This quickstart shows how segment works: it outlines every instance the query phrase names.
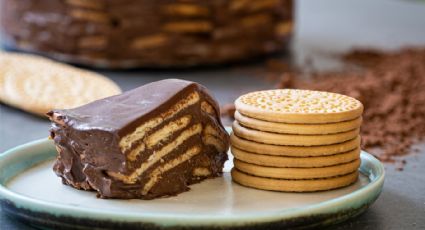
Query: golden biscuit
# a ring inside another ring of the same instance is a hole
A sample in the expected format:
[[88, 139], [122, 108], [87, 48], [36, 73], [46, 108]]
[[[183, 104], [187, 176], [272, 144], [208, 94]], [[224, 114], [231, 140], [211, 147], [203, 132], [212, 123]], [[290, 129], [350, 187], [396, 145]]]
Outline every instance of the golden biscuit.
[[334, 123], [316, 124], [294, 124], [278, 122], [270, 122], [248, 117], [243, 115], [236, 111], [235, 114], [235, 119], [242, 126], [261, 131], [288, 134], [305, 134], [309, 135], [318, 134], [322, 135], [325, 134], [331, 134], [344, 132], [352, 130], [359, 128], [362, 122], [362, 117], [359, 117], [352, 120]]
[[107, 78], [99, 74], [77, 68], [41, 57], [33, 55], [0, 52], [0, 101], [4, 103], [38, 115], [43, 115], [47, 112], [53, 109], [65, 109], [80, 106], [99, 99], [121, 93], [120, 88], [113, 82]]
[[344, 187], [352, 184], [357, 181], [358, 177], [358, 171], [356, 171], [346, 175], [335, 177], [325, 178], [319, 179], [297, 180], [276, 179], [261, 177], [253, 176], [242, 172], [234, 168], [233, 168], [231, 172], [232, 177], [233, 181], [244, 186], [265, 190], [277, 191], [292, 192], [309, 192], [329, 190]]
[[237, 159], [234, 159], [234, 165], [239, 171], [244, 172], [251, 175], [262, 177], [274, 178], [285, 179], [312, 179], [333, 177], [337, 176], [344, 175], [351, 173], [357, 170], [360, 165], [360, 159], [355, 160], [347, 163], [324, 167], [302, 168], [295, 168], [269, 167], [252, 164], [241, 161]]
[[350, 120], [360, 117], [363, 111], [363, 106], [361, 102], [351, 97], [339, 94], [326, 92], [306, 90], [288, 89], [279, 89], [275, 90], [271, 90], [252, 92], [241, 96], [235, 101], [236, 110], [240, 113], [246, 116], [266, 121], [276, 122], [308, 124], [312, 124], [333, 123]]
[[349, 151], [359, 147], [361, 140], [360, 135], [351, 140], [341, 143], [331, 145], [313, 146], [295, 146], [273, 145], [259, 143], [243, 139], [238, 137], [232, 133], [230, 138], [232, 146], [233, 146], [239, 149], [255, 153], [266, 155], [291, 156], [300, 157], [317, 156], [332, 155]]
[[349, 131], [341, 133], [322, 135], [306, 135], [286, 134], [282, 134], [260, 131], [252, 129], [247, 128], [242, 126], [235, 120], [232, 127], [236, 136], [249, 140], [261, 143], [277, 145], [302, 146], [307, 146], [328, 145], [345, 142], [354, 138], [359, 135], [359, 128]]
[[236, 148], [232, 145], [231, 151], [235, 158], [242, 161], [249, 163], [254, 164], [265, 166], [278, 167], [291, 167], [300, 168], [323, 167], [330, 166], [350, 162], [360, 158], [360, 148], [355, 149], [347, 152], [333, 155], [312, 157], [296, 157], [278, 156], [264, 155], [252, 153]]

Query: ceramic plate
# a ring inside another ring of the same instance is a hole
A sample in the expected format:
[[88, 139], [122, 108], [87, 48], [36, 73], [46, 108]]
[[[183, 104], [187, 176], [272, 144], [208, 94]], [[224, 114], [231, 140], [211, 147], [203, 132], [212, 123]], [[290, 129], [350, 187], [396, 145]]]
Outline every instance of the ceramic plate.
[[366, 210], [379, 197], [384, 181], [384, 169], [379, 161], [365, 151], [361, 153], [361, 176], [355, 184], [338, 190], [310, 193], [287, 193], [264, 191], [243, 187], [232, 182], [229, 172], [232, 166], [231, 160], [226, 163], [224, 177], [213, 179], [191, 186], [191, 190], [174, 197], [151, 200], [106, 200], [96, 198], [95, 192], [79, 191], [62, 184], [60, 179], [52, 171], [53, 159], [57, 153], [51, 140], [40, 140], [14, 148], [0, 155], [0, 200], [3, 211], [9, 215], [38, 227], [55, 229], [59, 228], [86, 229], [100, 228], [119, 229], [192, 229], [196, 228], [231, 229], [282, 228], [315, 227], [340, 222], [357, 215]]

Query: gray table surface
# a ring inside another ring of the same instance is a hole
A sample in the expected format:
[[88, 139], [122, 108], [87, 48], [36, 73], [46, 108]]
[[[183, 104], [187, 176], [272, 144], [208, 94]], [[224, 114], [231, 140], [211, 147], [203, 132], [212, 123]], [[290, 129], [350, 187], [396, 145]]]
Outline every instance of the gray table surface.
[[[298, 0], [296, 9], [297, 13], [297, 27], [292, 46], [292, 51], [290, 57], [284, 57], [294, 63], [302, 63], [306, 57], [311, 58], [316, 68], [336, 68], [338, 64], [329, 59], [326, 53], [338, 53], [343, 52], [353, 47], [376, 47], [386, 49], [396, 49], [401, 47], [425, 45], [425, 2], [421, 1], [383, 0], [318, 0], [312, 1]], [[380, 197], [372, 207], [362, 215], [346, 222], [329, 228], [336, 229], [425, 229], [425, 145], [422, 143], [422, 151], [407, 157], [407, 164], [404, 171], [397, 171], [392, 163], [385, 165], [387, 171], [384, 189]], [[149, 82], [166, 78], [181, 78], [196, 81], [208, 87], [214, 94], [221, 104], [232, 102], [239, 95], [248, 91], [270, 88], [274, 85], [263, 79], [267, 71], [262, 61], [238, 66], [179, 71], [145, 71], [141, 70], [125, 71], [100, 71], [116, 82], [125, 90], [133, 88]], [[12, 147], [40, 138], [45, 138], [48, 134], [49, 122], [7, 106], [0, 105], [0, 153]], [[0, 210], [0, 229], [29, 229], [31, 228], [7, 217]]]

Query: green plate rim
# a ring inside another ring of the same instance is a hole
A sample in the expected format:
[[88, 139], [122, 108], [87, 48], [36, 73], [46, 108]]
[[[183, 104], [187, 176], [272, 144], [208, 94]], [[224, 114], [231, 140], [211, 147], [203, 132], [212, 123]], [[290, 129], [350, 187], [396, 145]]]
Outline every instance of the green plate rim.
[[[135, 222], [152, 223], [161, 226], [209, 226], [216, 225], [227, 226], [250, 223], [260, 223], [277, 221], [314, 215], [318, 215], [338, 212], [350, 208], [359, 207], [366, 204], [374, 202], [382, 191], [385, 175], [384, 167], [381, 162], [370, 154], [364, 151], [361, 154], [362, 163], [359, 170], [370, 179], [370, 183], [366, 186], [349, 194], [316, 204], [298, 208], [286, 209], [283, 211], [261, 212], [246, 214], [242, 214], [235, 216], [222, 216], [200, 215], [193, 216], [185, 214], [159, 214], [145, 213], [123, 212], [117, 213], [110, 211], [83, 208], [43, 201], [22, 195], [9, 190], [5, 186], [10, 179], [34, 165], [50, 159], [54, 155], [41, 152], [33, 153], [30, 149], [37, 148], [54, 148], [52, 140], [44, 139], [40, 139], [26, 144], [15, 147], [7, 151], [0, 155], [0, 200], [2, 199], [12, 203], [17, 207], [36, 212], [46, 212], [58, 216], [68, 216], [76, 218], [88, 218], [99, 220], [126, 222]], [[7, 168], [12, 168], [13, 164], [9, 165], [11, 161], [16, 160], [16, 157], [26, 157], [32, 159], [37, 158], [36, 162], [22, 169], [17, 169], [6, 178], [2, 178], [2, 171]], [[23, 152], [31, 152], [31, 155], [24, 155]]]

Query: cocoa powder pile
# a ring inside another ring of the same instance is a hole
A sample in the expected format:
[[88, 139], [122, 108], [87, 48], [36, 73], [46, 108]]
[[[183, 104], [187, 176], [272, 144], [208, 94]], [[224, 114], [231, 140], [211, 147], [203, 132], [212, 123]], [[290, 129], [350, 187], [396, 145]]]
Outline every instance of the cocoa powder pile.
[[363, 148], [370, 152], [383, 161], [400, 163], [399, 169], [401, 170], [406, 161], [401, 157], [415, 150], [410, 146], [421, 141], [425, 136], [425, 48], [409, 48], [390, 53], [371, 50], [354, 50], [342, 56], [347, 66], [346, 70], [339, 72], [325, 72], [308, 74], [306, 81], [306, 75], [296, 71], [284, 73], [278, 81], [277, 88], [296, 88], [326, 91], [344, 94], [357, 98], [364, 104], [365, 108], [361, 133]]
[[363, 148], [371, 152], [381, 160], [386, 162], [398, 160], [402, 156], [410, 152], [412, 144], [417, 143], [425, 137], [425, 49], [406, 49], [391, 53], [387, 53], [370, 50], [353, 50], [342, 57], [349, 64], [356, 64], [360, 69], [341, 72], [335, 73], [313, 73], [310, 81], [300, 81], [297, 73], [285, 73], [281, 78], [277, 88], [299, 88], [334, 92], [348, 95], [359, 99], [365, 106], [362, 129], [362, 142]]

